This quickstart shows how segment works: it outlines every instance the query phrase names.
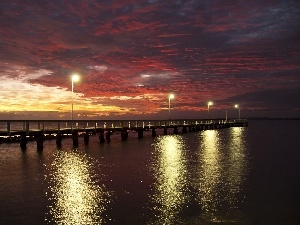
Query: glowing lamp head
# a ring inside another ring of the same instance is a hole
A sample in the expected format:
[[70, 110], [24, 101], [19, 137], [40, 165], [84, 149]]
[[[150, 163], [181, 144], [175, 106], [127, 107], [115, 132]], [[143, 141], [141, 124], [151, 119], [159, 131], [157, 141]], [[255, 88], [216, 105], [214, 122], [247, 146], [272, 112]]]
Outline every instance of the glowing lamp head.
[[214, 105], [212, 104], [214, 103], [210, 101], [209, 103], [208, 101], [208, 106]]
[[75, 74], [73, 74], [72, 77], [72, 81], [76, 82], [79, 81], [79, 75]]
[[236, 103], [234, 107], [236, 108], [239, 108], [239, 105], [237, 104]]
[[169, 97], [169, 99], [174, 99], [174, 94], [170, 94]]

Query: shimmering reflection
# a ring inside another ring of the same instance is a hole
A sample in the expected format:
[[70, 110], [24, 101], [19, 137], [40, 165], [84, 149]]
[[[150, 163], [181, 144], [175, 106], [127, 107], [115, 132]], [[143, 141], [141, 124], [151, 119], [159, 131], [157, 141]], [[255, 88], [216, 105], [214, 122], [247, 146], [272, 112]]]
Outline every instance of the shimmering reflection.
[[166, 135], [158, 138], [155, 146], [155, 150], [156, 158], [154, 161], [153, 169], [157, 180], [154, 189], [155, 193], [153, 197], [154, 205], [155, 205], [153, 209], [157, 220], [153, 224], [171, 224], [178, 219], [178, 215], [182, 209], [182, 205], [186, 200], [186, 190], [184, 190], [186, 187], [186, 169], [184, 155], [184, 150], [183, 148], [184, 144], [182, 138], [179, 136], [175, 136]]
[[220, 179], [221, 175], [220, 154], [219, 149], [218, 130], [207, 130], [201, 133], [202, 141], [200, 145], [201, 150], [200, 161], [200, 166], [199, 189], [200, 187], [198, 198], [201, 204], [203, 211], [208, 212], [213, 212], [217, 211], [217, 207], [219, 202], [218, 189], [221, 181]]
[[246, 146], [243, 133], [245, 128], [231, 128], [229, 134], [218, 130], [208, 130], [200, 133], [199, 160], [200, 164], [197, 174], [198, 184], [198, 193], [197, 198], [202, 209], [203, 213], [204, 221], [224, 223], [237, 223], [243, 220], [240, 216], [237, 217], [239, 206], [243, 197], [240, 196], [246, 177], [247, 165]]
[[50, 218], [46, 219], [49, 223], [62, 224], [99, 224], [103, 223], [102, 214], [105, 208], [105, 195], [102, 187], [101, 187], [95, 183], [95, 178], [93, 175], [93, 167], [86, 155], [76, 152], [58, 152], [55, 157], [50, 169], [50, 181], [51, 185], [47, 193], [46, 193], [49, 198], [50, 204], [49, 208], [50, 210]]
[[246, 178], [247, 166], [248, 164], [246, 152], [246, 146], [244, 134], [245, 128], [243, 127], [234, 127], [230, 129], [229, 147], [229, 151], [228, 176], [226, 184], [227, 184], [228, 188], [227, 202], [230, 203], [229, 206], [231, 208], [238, 208], [238, 204], [243, 198], [238, 196], [242, 190], [242, 186]]

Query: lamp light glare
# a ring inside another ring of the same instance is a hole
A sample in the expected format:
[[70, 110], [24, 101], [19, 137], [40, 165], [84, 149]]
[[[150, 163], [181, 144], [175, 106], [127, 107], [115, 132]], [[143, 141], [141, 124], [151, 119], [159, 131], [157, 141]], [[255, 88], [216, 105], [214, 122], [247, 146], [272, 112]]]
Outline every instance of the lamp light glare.
[[79, 75], [77, 74], [73, 74], [72, 76], [72, 80], [76, 82], [79, 81]]

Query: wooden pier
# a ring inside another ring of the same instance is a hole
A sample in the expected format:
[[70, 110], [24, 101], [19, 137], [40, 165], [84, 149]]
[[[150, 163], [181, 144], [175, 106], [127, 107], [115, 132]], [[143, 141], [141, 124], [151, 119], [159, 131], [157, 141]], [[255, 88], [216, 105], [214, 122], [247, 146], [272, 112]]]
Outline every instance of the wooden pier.
[[83, 135], [85, 143], [88, 143], [89, 135], [99, 135], [100, 142], [110, 141], [110, 135], [116, 132], [120, 133], [122, 141], [128, 139], [128, 131], [136, 131], [138, 138], [143, 138], [143, 132], [151, 130], [152, 132], [152, 136], [155, 137], [157, 129], [163, 129], [163, 135], [169, 134], [168, 130], [171, 130], [170, 134], [178, 134], [179, 127], [182, 133], [212, 129], [220, 129], [224, 128], [248, 126], [248, 121], [244, 119], [232, 120], [190, 120], [179, 119], [181, 120], [72, 120], [0, 120], [0, 142], [20, 142], [21, 148], [26, 148], [26, 144], [28, 140], [32, 140], [37, 141], [37, 149], [43, 149], [43, 140], [47, 138], [56, 138], [56, 142], [58, 146], [61, 145], [62, 137], [69, 136], [73, 138], [73, 144], [74, 146], [78, 145], [78, 136]]

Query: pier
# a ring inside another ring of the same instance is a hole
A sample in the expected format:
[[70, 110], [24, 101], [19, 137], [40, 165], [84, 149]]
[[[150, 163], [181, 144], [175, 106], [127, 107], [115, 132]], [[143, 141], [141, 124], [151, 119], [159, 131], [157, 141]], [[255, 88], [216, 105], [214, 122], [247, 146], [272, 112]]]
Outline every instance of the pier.
[[109, 142], [111, 133], [120, 133], [120, 139], [124, 141], [128, 138], [128, 131], [135, 131], [137, 134], [137, 138], [143, 138], [143, 131], [152, 131], [152, 137], [155, 137], [157, 129], [163, 129], [163, 134], [178, 134], [180, 128], [182, 133], [200, 131], [210, 129], [220, 129], [234, 127], [239, 127], [248, 126], [248, 121], [244, 119], [230, 120], [221, 120], [215, 119], [211, 120], [181, 119], [176, 120], [0, 120], [0, 142], [20, 142], [20, 148], [26, 148], [27, 141], [37, 141], [37, 149], [43, 149], [43, 140], [50, 138], [55, 138], [57, 146], [60, 146], [63, 137], [72, 137], [74, 146], [78, 146], [78, 137], [83, 135], [85, 144], [88, 143], [90, 135], [99, 135], [99, 139], [100, 143]]

